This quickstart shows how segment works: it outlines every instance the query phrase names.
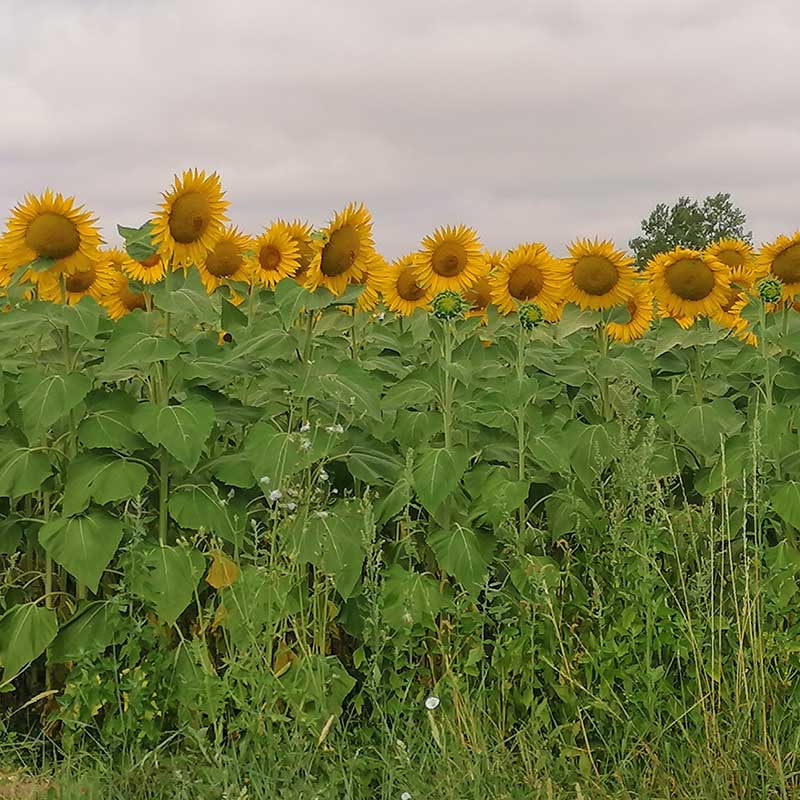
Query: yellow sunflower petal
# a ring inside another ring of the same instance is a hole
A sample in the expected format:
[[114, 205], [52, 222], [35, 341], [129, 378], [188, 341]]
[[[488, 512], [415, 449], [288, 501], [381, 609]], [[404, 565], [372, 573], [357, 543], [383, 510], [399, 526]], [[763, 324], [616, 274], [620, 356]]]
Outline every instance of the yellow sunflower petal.
[[152, 299], [148, 293], [132, 289], [129, 284], [129, 279], [125, 274], [118, 272], [114, 277], [113, 285], [101, 295], [99, 303], [105, 307], [110, 318], [116, 320], [138, 309], [146, 311], [152, 309]]
[[624, 304], [631, 298], [636, 278], [636, 274], [633, 268], [633, 259], [615, 248], [610, 240], [596, 240], [580, 239], [572, 243], [569, 247], [570, 256], [562, 261], [565, 272], [564, 289], [566, 301], [576, 303], [581, 309], [600, 310], [607, 309]]
[[248, 260], [251, 275], [254, 283], [269, 288], [273, 287], [284, 278], [294, 276], [300, 267], [300, 254], [299, 243], [286, 222], [278, 220], [265, 229], [263, 233], [255, 239], [252, 246], [253, 254]]
[[410, 316], [418, 308], [427, 309], [434, 295], [430, 287], [423, 287], [418, 283], [415, 258], [415, 254], [409, 254], [394, 262], [387, 268], [382, 286], [382, 292], [386, 306], [389, 310], [404, 316]]
[[626, 323], [610, 322], [606, 327], [609, 336], [616, 341], [627, 343], [640, 338], [648, 331], [654, 318], [653, 297], [649, 285], [643, 281], [638, 281], [634, 286], [632, 294], [626, 305], [627, 310], [630, 315], [630, 320]]
[[492, 299], [502, 314], [509, 314], [516, 310], [517, 304], [523, 302], [535, 302], [543, 309], [546, 319], [554, 315], [562, 300], [564, 279], [563, 268], [542, 243], [536, 242], [528, 244], [523, 244], [510, 251], [489, 278]]
[[800, 229], [790, 237], [782, 235], [772, 242], [763, 245], [756, 261], [756, 269], [757, 277], [761, 278], [771, 276], [778, 278], [783, 285], [783, 299], [790, 300], [800, 294]]
[[96, 253], [93, 258], [84, 256], [73, 262], [73, 271], [61, 273], [52, 271], [38, 273], [36, 282], [39, 298], [54, 303], [66, 302], [71, 305], [78, 303], [83, 297], [90, 296], [99, 302], [103, 295], [111, 289], [118, 273], [100, 254]]
[[728, 266], [731, 272], [731, 280], [747, 287], [752, 284], [755, 277], [755, 258], [752, 246], [743, 240], [724, 238], [710, 245], [705, 249], [705, 253], [715, 258]]
[[462, 292], [478, 281], [478, 279], [487, 273], [487, 264], [481, 244], [475, 231], [463, 225], [441, 227], [423, 239], [421, 249], [414, 255], [414, 263], [417, 281], [420, 285], [430, 289], [434, 296], [440, 292], [448, 290]]
[[249, 282], [251, 273], [247, 257], [247, 252], [251, 246], [250, 238], [236, 227], [228, 226], [202, 261], [197, 264], [203, 284], [209, 294], [213, 292], [223, 284], [229, 281], [238, 282]]

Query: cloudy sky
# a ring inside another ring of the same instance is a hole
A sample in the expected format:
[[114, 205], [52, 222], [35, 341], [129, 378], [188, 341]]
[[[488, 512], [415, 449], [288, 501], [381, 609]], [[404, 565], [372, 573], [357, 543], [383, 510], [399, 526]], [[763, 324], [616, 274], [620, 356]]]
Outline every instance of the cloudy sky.
[[438, 225], [464, 222], [477, 228], [488, 247], [504, 249], [524, 240], [542, 239], [559, 255], [574, 236], [605, 236], [624, 246], [656, 203], [728, 190], [747, 214], [757, 242], [800, 228], [800, 49], [797, 45], [800, 5], [796, 0], [353, 0], [134, 0], [0, 0], [0, 216], [28, 192], [52, 189], [75, 196], [100, 216], [107, 241], [115, 242], [115, 225], [144, 223], [176, 171], [193, 166], [219, 171], [230, 200], [232, 221], [255, 234], [275, 216], [306, 218], [318, 225], [350, 200], [363, 200], [374, 213], [376, 244], [390, 258], [415, 248], [421, 237]]

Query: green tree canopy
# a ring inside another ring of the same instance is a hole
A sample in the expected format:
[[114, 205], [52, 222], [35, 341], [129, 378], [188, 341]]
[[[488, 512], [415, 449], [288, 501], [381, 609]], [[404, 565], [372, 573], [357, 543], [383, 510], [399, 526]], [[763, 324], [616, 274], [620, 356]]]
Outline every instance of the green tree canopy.
[[722, 238], [730, 237], [752, 241], [751, 231], [745, 231], [746, 216], [732, 201], [729, 193], [718, 193], [703, 200], [702, 204], [688, 197], [682, 197], [672, 206], [662, 203], [657, 205], [648, 218], [642, 221], [642, 234], [630, 240], [629, 245], [635, 256], [637, 265], [643, 268], [653, 256], [679, 246], [699, 250]]

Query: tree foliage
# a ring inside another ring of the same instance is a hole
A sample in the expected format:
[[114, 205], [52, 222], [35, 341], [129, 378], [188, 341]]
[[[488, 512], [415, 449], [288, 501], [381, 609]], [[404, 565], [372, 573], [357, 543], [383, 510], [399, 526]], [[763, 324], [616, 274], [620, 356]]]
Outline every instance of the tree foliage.
[[719, 239], [729, 237], [752, 241], [752, 233], [745, 230], [746, 216], [733, 202], [728, 192], [706, 197], [701, 203], [688, 197], [680, 197], [672, 207], [664, 203], [658, 204], [646, 220], [642, 220], [642, 234], [630, 240], [629, 245], [636, 258], [637, 265], [644, 267], [653, 256], [680, 246], [692, 249], [702, 249]]

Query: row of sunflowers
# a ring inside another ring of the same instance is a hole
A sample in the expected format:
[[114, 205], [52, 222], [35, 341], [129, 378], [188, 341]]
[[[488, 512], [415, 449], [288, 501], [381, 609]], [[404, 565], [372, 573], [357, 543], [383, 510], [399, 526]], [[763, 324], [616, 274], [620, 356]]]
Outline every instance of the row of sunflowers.
[[242, 303], [246, 293], [270, 288], [290, 277], [312, 292], [323, 286], [337, 297], [353, 284], [363, 287], [356, 308], [370, 312], [382, 301], [387, 310], [404, 316], [430, 307], [439, 292], [458, 293], [467, 316], [487, 317], [489, 306], [506, 315], [528, 303], [545, 321], [557, 321], [568, 302], [593, 312], [619, 309], [628, 312], [605, 326], [610, 338], [627, 343], [646, 334], [655, 317], [670, 318], [686, 329], [701, 317], [709, 317], [748, 344], [757, 342], [742, 311], [757, 292], [771, 309], [792, 304], [800, 289], [800, 230], [790, 237], [781, 236], [756, 253], [747, 242], [725, 238], [700, 251], [678, 248], [655, 257], [642, 272], [635, 268], [633, 259], [606, 240], [579, 239], [569, 245], [567, 258], [554, 257], [541, 242], [525, 243], [503, 253], [486, 250], [475, 231], [463, 225], [442, 227], [423, 239], [419, 249], [388, 264], [375, 247], [369, 210], [353, 203], [334, 215], [326, 227], [316, 231], [307, 222], [276, 220], [255, 238], [228, 224], [228, 205], [218, 175], [194, 169], [176, 177], [151, 221], [140, 229], [119, 229], [136, 234], [124, 249], [103, 249], [96, 218], [70, 198], [47, 191], [39, 197], [30, 195], [13, 210], [0, 240], [0, 287], [24, 286], [24, 296], [56, 303], [76, 303], [88, 295], [105, 307], [112, 320], [153, 305], [147, 287], [165, 280], [171, 270], [197, 269], [209, 295], [222, 289], [234, 304]]

